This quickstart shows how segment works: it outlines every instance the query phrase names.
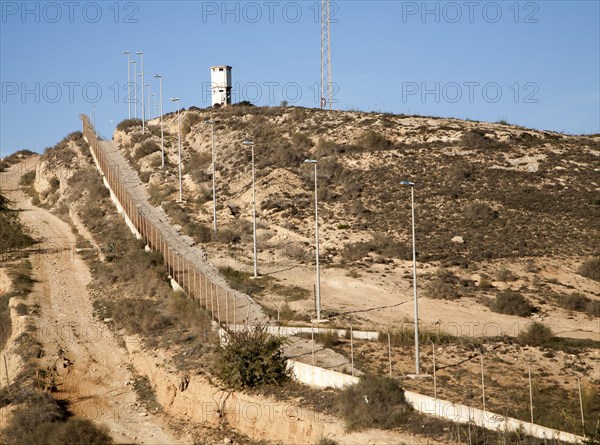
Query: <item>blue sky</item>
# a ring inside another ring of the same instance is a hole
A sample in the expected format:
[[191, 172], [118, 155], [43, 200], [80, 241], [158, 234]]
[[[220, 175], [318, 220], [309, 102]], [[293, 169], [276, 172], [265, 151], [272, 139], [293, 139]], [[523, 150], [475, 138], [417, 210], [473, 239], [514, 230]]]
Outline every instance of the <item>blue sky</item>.
[[[128, 113], [126, 101], [127, 59], [122, 50], [145, 51], [145, 80], [158, 97], [158, 85], [152, 74], [161, 73], [164, 77], [164, 112], [175, 109], [167, 98], [178, 95], [183, 107], [210, 105], [206, 89], [210, 81], [210, 65], [233, 65], [234, 101], [247, 99], [258, 105], [278, 105], [283, 101], [306, 107], [318, 107], [317, 87], [320, 73], [319, 1], [254, 1], [28, 2], [2, 0], [0, 26], [0, 75], [2, 94], [0, 105], [0, 156], [25, 148], [41, 151], [72, 131], [80, 129], [79, 113], [91, 113], [95, 105], [98, 131], [107, 136]], [[488, 121], [504, 120], [524, 126], [576, 134], [600, 132], [600, 6], [598, 1], [428, 1], [341, 1], [332, 1], [332, 64], [336, 95], [336, 108], [465, 118]]]

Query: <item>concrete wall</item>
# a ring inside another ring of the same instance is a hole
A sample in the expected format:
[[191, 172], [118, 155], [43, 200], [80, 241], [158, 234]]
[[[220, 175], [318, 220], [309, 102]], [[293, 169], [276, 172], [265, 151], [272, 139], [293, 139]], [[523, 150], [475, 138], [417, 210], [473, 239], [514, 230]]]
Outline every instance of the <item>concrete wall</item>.
[[491, 430], [504, 431], [522, 431], [526, 434], [543, 439], [557, 439], [565, 442], [574, 443], [580, 443], [584, 438], [570, 433], [559, 431], [538, 425], [474, 408], [431, 397], [408, 391], [404, 391], [407, 402], [411, 404], [415, 410], [424, 413], [447, 419], [459, 423], [471, 423]]
[[292, 360], [287, 360], [296, 379], [301, 382], [309, 385], [321, 388], [325, 388], [329, 387], [334, 388], [341, 388], [358, 383], [359, 378], [353, 376], [303, 363]]
[[[268, 326], [267, 328], [268, 332], [274, 335], [289, 336], [297, 335], [301, 333], [306, 333], [310, 334], [313, 330], [315, 334], [322, 332], [332, 332], [336, 333], [341, 337], [345, 337], [347, 333], [351, 329], [335, 329], [317, 326], [313, 327], [276, 326]], [[354, 339], [365, 340], [377, 340], [379, 337], [379, 332], [373, 331], [362, 331], [352, 330], [352, 336]], [[239, 325], [231, 325], [228, 327], [232, 330], [242, 330], [246, 326], [238, 324]]]

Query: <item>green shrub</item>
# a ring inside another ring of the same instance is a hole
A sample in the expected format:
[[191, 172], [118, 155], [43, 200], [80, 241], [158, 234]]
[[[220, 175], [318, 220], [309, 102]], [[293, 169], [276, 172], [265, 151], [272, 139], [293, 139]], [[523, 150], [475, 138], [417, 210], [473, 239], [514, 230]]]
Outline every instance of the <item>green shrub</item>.
[[117, 130], [127, 132], [129, 132], [132, 127], [141, 127], [142, 123], [141, 119], [135, 119], [131, 118], [133, 119], [126, 119], [120, 122], [117, 126]]
[[302, 133], [294, 133], [291, 137], [291, 141], [295, 148], [299, 149], [300, 150], [307, 150], [311, 148], [313, 144], [312, 141], [306, 134]]
[[358, 141], [358, 145], [362, 146], [368, 149], [374, 150], [379, 149], [385, 149], [391, 147], [392, 143], [382, 135], [372, 130], [367, 130], [360, 138]]
[[20, 182], [19, 184], [24, 187], [29, 187], [33, 186], [36, 176], [36, 172], [37, 171], [33, 170], [25, 173], [21, 176]]
[[585, 277], [596, 281], [600, 281], [600, 257], [594, 258], [587, 260], [579, 267], [578, 272], [581, 275]]
[[561, 295], [558, 300], [560, 306], [566, 309], [576, 311], [585, 311], [590, 299], [580, 293], [576, 292], [569, 295]]
[[35, 241], [33, 239], [29, 234], [28, 230], [21, 222], [18, 217], [18, 213], [9, 209], [9, 207], [12, 203], [7, 198], [0, 194], [0, 252], [7, 252], [27, 247], [33, 245]]
[[348, 387], [338, 393], [336, 400], [339, 414], [345, 420], [348, 431], [370, 428], [392, 429], [406, 424], [411, 414], [412, 409], [405, 400], [404, 391], [397, 380], [386, 377], [369, 375], [361, 376], [359, 383]]
[[210, 166], [212, 162], [212, 154], [209, 152], [199, 152], [193, 151], [190, 156], [190, 159], [186, 162], [185, 167], [186, 171], [190, 174], [192, 178], [195, 182], [200, 183], [207, 181], [211, 178], [212, 172], [208, 173]]
[[436, 279], [427, 283], [424, 289], [424, 296], [428, 298], [436, 299], [440, 299], [453, 300], [460, 298], [460, 295], [455, 287], [451, 284], [443, 281], [439, 279]]
[[106, 428], [99, 428], [89, 421], [82, 419], [70, 418], [64, 403], [56, 400], [47, 393], [41, 392], [20, 391], [13, 401], [17, 407], [11, 415], [6, 427], [2, 432], [2, 443], [9, 445], [60, 445], [65, 444], [108, 445], [113, 443]]
[[589, 315], [595, 317], [600, 316], [600, 301], [593, 300], [578, 292], [575, 292], [569, 295], [562, 295], [558, 297], [558, 304], [564, 309], [587, 313]]
[[468, 205], [463, 211], [463, 216], [467, 219], [471, 221], [480, 222], [484, 222], [493, 220], [498, 217], [498, 212], [494, 210], [487, 204], [479, 202], [475, 202]]
[[528, 300], [519, 293], [514, 291], [502, 291], [497, 294], [491, 306], [492, 311], [504, 314], [525, 317], [530, 316], [536, 309], [530, 304]]
[[517, 280], [517, 278], [511, 271], [506, 268], [502, 268], [497, 272], [496, 276], [499, 281], [504, 282], [512, 282]]
[[287, 360], [283, 354], [283, 345], [286, 339], [269, 334], [264, 326], [257, 325], [247, 327], [241, 331], [231, 332], [227, 344], [221, 348], [216, 360], [216, 371], [223, 382], [229, 387], [237, 389], [250, 388], [273, 384], [278, 385], [290, 379], [291, 373], [287, 366]]
[[534, 346], [541, 346], [553, 338], [552, 330], [543, 324], [538, 322], [533, 322], [535, 323], [530, 324], [527, 328], [519, 333], [517, 338], [520, 343], [529, 345]]
[[345, 245], [342, 251], [342, 259], [346, 262], [353, 262], [362, 259], [372, 252], [387, 258], [397, 258], [406, 260], [412, 258], [409, 245], [402, 243], [387, 235], [376, 233], [371, 241], [351, 243]]
[[136, 161], [153, 153], [161, 150], [160, 146], [155, 142], [151, 140], [146, 140], [142, 145], [137, 148], [134, 155], [134, 158]]

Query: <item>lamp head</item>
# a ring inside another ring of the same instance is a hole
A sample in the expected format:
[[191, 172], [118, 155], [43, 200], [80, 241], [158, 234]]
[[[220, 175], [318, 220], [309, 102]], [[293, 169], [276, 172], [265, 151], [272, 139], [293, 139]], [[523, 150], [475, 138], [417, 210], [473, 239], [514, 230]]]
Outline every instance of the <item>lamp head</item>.
[[252, 141], [246, 140], [242, 142], [242, 145], [249, 146], [253, 146], [254, 144], [254, 142]]
[[412, 182], [408, 181], [404, 180], [406, 181], [401, 181], [400, 184], [402, 186], [408, 186], [413, 187], [415, 184]]
[[313, 164], [317, 164], [317, 160], [306, 159], [304, 162], [304, 163]]

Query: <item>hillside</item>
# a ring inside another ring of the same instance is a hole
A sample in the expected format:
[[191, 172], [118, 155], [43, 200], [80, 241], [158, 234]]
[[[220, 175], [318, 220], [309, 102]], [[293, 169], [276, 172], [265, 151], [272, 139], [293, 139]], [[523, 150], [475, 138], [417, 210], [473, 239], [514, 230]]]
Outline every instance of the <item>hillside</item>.
[[[476, 307], [491, 305], [498, 292], [509, 289], [522, 294], [534, 307], [537, 315], [567, 316], [558, 309], [575, 290], [585, 296], [587, 319], [598, 316], [599, 284], [576, 273], [581, 264], [598, 255], [600, 208], [599, 137], [576, 137], [507, 125], [434, 118], [358, 112], [333, 112], [296, 108], [235, 107], [216, 110], [188, 110], [181, 113], [185, 204], [175, 204], [178, 194], [177, 161], [177, 115], [173, 113], [165, 117], [165, 143], [168, 163], [164, 171], [160, 170], [160, 129], [157, 120], [150, 122], [151, 133], [143, 135], [135, 121], [123, 121], [114, 136], [147, 185], [156, 205], [161, 204], [184, 231], [209, 247], [211, 259], [238, 270], [251, 259], [251, 190], [250, 151], [240, 143], [247, 138], [255, 142], [258, 235], [261, 266], [268, 271], [279, 263], [307, 265], [314, 257], [314, 208], [312, 167], [302, 164], [306, 158], [318, 159], [321, 260], [332, 274], [336, 268], [350, 275], [382, 274], [372, 283], [391, 293], [397, 286], [410, 290], [410, 191], [398, 185], [407, 179], [415, 182], [417, 257], [424, 296]], [[207, 118], [215, 121], [216, 174], [219, 232], [212, 234], [211, 127], [203, 123]], [[284, 276], [294, 284], [312, 292], [312, 283], [294, 282], [294, 277]], [[310, 310], [310, 305], [290, 302], [296, 311]], [[340, 312], [329, 305], [329, 313]]]
[[[597, 386], [600, 292], [598, 284], [598, 137], [574, 137], [504, 125], [430, 118], [298, 109], [236, 107], [218, 110], [191, 110], [182, 112], [184, 183], [184, 203], [178, 203], [176, 114], [166, 115], [167, 168], [160, 168], [160, 129], [157, 121], [150, 122], [150, 132], [143, 136], [138, 121], [122, 121], [113, 137], [146, 186], [153, 204], [162, 207], [178, 230], [193, 237], [233, 287], [253, 296], [273, 318], [283, 323], [308, 325], [314, 313], [314, 207], [312, 166], [303, 165], [304, 158], [318, 158], [323, 311], [331, 326], [381, 331], [380, 340], [350, 343], [347, 338], [319, 334], [316, 340], [349, 358], [353, 347], [356, 369], [379, 374], [390, 372], [408, 389], [432, 395], [431, 380], [408, 379], [415, 366], [412, 332], [412, 268], [410, 238], [410, 190], [397, 186], [402, 179], [415, 180], [419, 306], [423, 342], [421, 354], [424, 373], [432, 371], [431, 352], [437, 350], [438, 395], [445, 399], [477, 406], [472, 388], [481, 379], [478, 355], [486, 356], [486, 404], [491, 411], [529, 420], [529, 406], [522, 390], [527, 386], [528, 363], [533, 364], [536, 423], [579, 433], [577, 383], [581, 378], [588, 424], [594, 423], [600, 408]], [[21, 185], [33, 195], [33, 202], [70, 221], [78, 234], [77, 248], [89, 263], [94, 278], [90, 285], [96, 316], [114, 325], [115, 332], [141, 335], [145, 351], [163, 350], [176, 373], [205, 373], [214, 351], [205, 313], [173, 296], [156, 255], [141, 253], [141, 244], [131, 238], [103, 188], [81, 133], [73, 133], [43, 155], [34, 174], [24, 177]], [[251, 280], [252, 250], [250, 152], [240, 144], [245, 138], [255, 141], [259, 262], [260, 280]], [[212, 231], [211, 127], [202, 123], [208, 118], [215, 122], [218, 233]], [[557, 398], [563, 401], [561, 412], [550, 409]]]

